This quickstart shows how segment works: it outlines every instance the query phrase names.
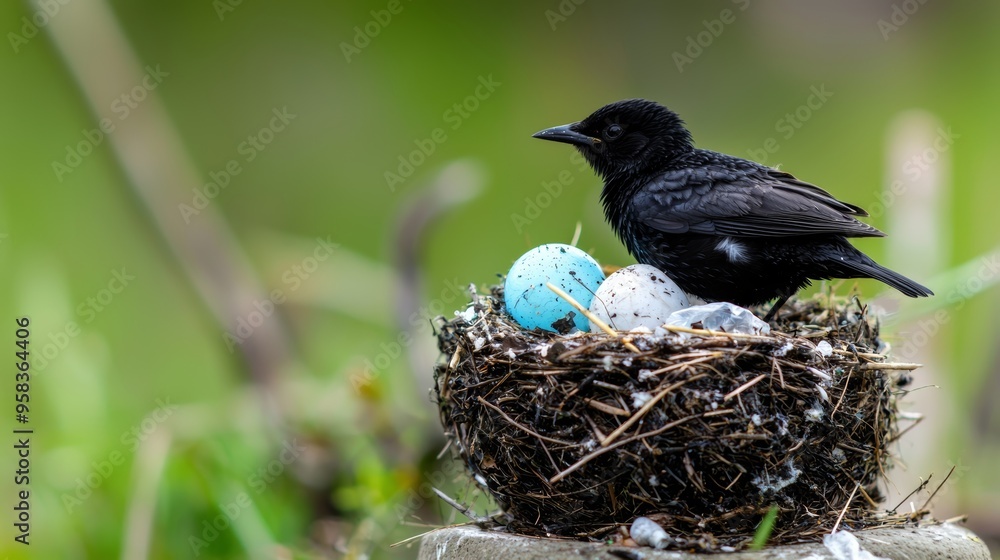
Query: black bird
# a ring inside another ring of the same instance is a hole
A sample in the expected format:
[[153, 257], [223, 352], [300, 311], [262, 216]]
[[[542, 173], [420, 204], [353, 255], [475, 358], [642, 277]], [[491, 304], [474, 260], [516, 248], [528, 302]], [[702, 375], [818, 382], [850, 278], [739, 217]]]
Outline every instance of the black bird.
[[687, 292], [708, 301], [725, 301], [744, 306], [758, 305], [778, 298], [765, 319], [770, 320], [790, 296], [814, 279], [851, 278], [874, 278], [913, 298], [932, 295], [929, 289], [879, 264], [850, 244], [848, 237], [880, 237], [886, 234], [854, 218], [869, 215], [860, 207], [837, 200], [831, 194], [788, 173], [744, 159], [694, 147], [692, 137], [677, 114], [656, 102], [634, 99], [609, 104], [579, 122], [540, 131], [534, 137], [574, 145], [605, 182], [601, 197], [607, 220], [638, 262], [658, 267]]

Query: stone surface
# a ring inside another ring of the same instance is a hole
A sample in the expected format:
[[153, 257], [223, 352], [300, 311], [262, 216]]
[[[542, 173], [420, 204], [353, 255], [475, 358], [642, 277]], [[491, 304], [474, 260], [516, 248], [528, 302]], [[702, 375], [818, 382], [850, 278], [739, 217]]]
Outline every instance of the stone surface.
[[[438, 530], [423, 537], [418, 558], [422, 560], [569, 560], [573, 559], [618, 560], [631, 557], [637, 560], [660, 560], [705, 559], [707, 555], [687, 553], [659, 551], [648, 548], [634, 548], [552, 539], [533, 538], [481, 530], [473, 526]], [[969, 530], [952, 523], [932, 527], [869, 530], [855, 533], [864, 548], [876, 556], [897, 560], [949, 559], [954, 560], [990, 560], [990, 553], [984, 543]], [[776, 547], [761, 551], [724, 554], [726, 560], [849, 560], [838, 558], [821, 543]], [[621, 550], [626, 554], [613, 554]], [[639, 554], [630, 557], [629, 552]]]

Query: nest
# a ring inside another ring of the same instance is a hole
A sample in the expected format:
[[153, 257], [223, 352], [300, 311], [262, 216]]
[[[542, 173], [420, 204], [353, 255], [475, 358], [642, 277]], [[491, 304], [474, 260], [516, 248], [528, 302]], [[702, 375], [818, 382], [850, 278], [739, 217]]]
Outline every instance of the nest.
[[496, 519], [510, 531], [525, 534], [597, 539], [621, 534], [615, 530], [642, 515], [661, 523], [680, 548], [707, 550], [740, 549], [750, 542], [763, 515], [774, 505], [780, 511], [769, 543], [780, 544], [816, 539], [839, 523], [853, 529], [887, 525], [886, 516], [874, 513], [881, 496], [877, 483], [892, 461], [886, 447], [898, 437], [896, 394], [913, 365], [887, 363], [876, 323], [858, 302], [821, 297], [788, 302], [768, 335], [740, 335], [671, 327], [671, 332], [563, 335], [522, 329], [505, 313], [501, 288], [488, 295], [476, 295], [466, 312], [440, 326], [439, 347], [445, 359], [435, 369], [437, 399], [445, 432], [472, 475], [504, 511]]

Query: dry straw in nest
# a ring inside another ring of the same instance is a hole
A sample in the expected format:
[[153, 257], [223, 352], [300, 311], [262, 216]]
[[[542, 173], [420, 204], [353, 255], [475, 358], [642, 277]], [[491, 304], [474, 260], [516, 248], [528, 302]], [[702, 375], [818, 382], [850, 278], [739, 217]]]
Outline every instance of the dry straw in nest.
[[780, 511], [770, 542], [777, 544], [809, 540], [830, 531], [842, 516], [842, 526], [856, 528], [889, 523], [886, 516], [873, 515], [880, 497], [877, 482], [890, 463], [888, 445], [898, 437], [896, 394], [901, 378], [916, 365], [886, 363], [876, 324], [856, 301], [832, 302], [827, 298], [788, 302], [770, 335], [740, 335], [688, 329], [617, 335], [581, 333], [567, 336], [521, 329], [504, 311], [499, 287], [487, 295], [476, 295], [467, 312], [441, 325], [438, 344], [445, 359], [436, 368], [436, 391], [443, 426], [471, 473], [504, 510], [500, 521], [511, 531], [526, 534], [601, 539], [642, 514], [660, 522], [682, 547], [709, 550], [747, 545], [764, 513], [774, 504]]

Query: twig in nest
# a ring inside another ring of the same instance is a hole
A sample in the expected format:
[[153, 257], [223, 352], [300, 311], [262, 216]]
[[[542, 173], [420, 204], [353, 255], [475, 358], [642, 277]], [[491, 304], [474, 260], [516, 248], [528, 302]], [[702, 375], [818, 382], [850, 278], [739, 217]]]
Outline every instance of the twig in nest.
[[437, 488], [432, 487], [432, 490], [437, 496], [473, 522], [480, 525], [487, 523], [490, 519], [478, 516], [469, 508], [460, 504]]
[[858, 482], [848, 498], [846, 503], [843, 509], [837, 519], [831, 531], [831, 534], [836, 533], [842, 520], [849, 508], [854, 497], [860, 486]]
[[641, 439], [659, 434], [684, 422], [704, 415], [698, 414], [685, 417], [669, 423], [655, 430], [627, 438], [611, 445], [597, 450], [589, 454], [568, 468], [549, 479], [549, 482], [553, 484], [564, 478], [568, 475], [577, 470], [593, 459], [611, 450]]
[[923, 505], [920, 510], [925, 510], [931, 501], [944, 485], [953, 473], [957, 465], [953, 465], [947, 474], [942, 481], [927, 499]]
[[912, 363], [901, 363], [885, 362], [881, 363], [875, 362], [861, 364], [859, 367], [860, 370], [914, 370], [922, 367], [922, 364]]
[[922, 481], [918, 487], [913, 490], [906, 496], [893, 508], [888, 511], [895, 513], [898, 509], [901, 506], [912, 496], [918, 492], [922, 490], [928, 485], [932, 475], [929, 475], [927, 479]]
[[482, 397], [477, 397], [478, 401], [482, 404], [490, 408], [498, 413], [507, 421], [512, 425], [530, 435], [542, 440], [570, 447], [575, 447], [580, 444], [547, 437], [536, 432], [517, 422], [498, 407], [487, 401]]
[[761, 374], [756, 377], [723, 397], [723, 403], [738, 395], [747, 389], [751, 387], [766, 377], [766, 374]]
[[648, 401], [627, 420], [604, 439], [601, 443], [601, 447], [606, 447], [641, 418], [669, 393], [691, 381], [703, 378], [707, 374], [699, 374], [670, 385]]
[[622, 337], [599, 318], [585, 308], [571, 296], [556, 286], [551, 283], [545, 283], [548, 288], [569, 303], [591, 321], [596, 324], [606, 333], [611, 336], [622, 340], [623, 346], [637, 354], [641, 353], [639, 349], [632, 344], [628, 339]]

